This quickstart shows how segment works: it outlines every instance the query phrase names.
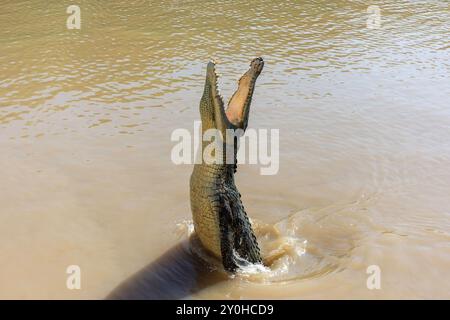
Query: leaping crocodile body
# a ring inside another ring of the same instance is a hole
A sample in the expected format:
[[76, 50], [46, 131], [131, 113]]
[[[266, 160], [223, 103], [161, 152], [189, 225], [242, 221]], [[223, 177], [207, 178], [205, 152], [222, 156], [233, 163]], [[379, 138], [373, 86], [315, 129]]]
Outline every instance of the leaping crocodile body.
[[[233, 161], [225, 161], [225, 152], [218, 156], [223, 157], [223, 163], [207, 163], [203, 161], [195, 165], [190, 181], [190, 196], [195, 232], [203, 246], [216, 257], [220, 258], [225, 269], [230, 272], [234, 272], [243, 262], [262, 263], [259, 247], [250, 222], [242, 204], [241, 197], [235, 184], [234, 177], [237, 162], [236, 157], [237, 151], [236, 140], [233, 140], [234, 156]], [[218, 76], [215, 70], [215, 62], [208, 62], [206, 80], [203, 95], [200, 102], [200, 111], [202, 126], [202, 133], [209, 129], [219, 130], [224, 138], [221, 142], [225, 145], [232, 143], [227, 138], [226, 130], [245, 130], [247, 126], [251, 101], [256, 81], [264, 66], [263, 58], [257, 58], [251, 61], [249, 70], [240, 78], [238, 88], [230, 100], [226, 110], [218, 88]], [[203, 141], [203, 150], [208, 142]]]

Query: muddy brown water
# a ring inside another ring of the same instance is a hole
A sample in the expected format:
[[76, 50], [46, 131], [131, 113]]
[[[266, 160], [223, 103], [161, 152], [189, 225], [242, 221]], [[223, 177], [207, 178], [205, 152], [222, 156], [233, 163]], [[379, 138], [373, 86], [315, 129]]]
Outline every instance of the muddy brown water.
[[[448, 1], [377, 1], [381, 14], [380, 28], [367, 28], [367, 1], [126, 1], [80, 1], [81, 30], [66, 29], [67, 3], [59, 1], [2, 1], [0, 13], [0, 298], [103, 298], [126, 279], [128, 293], [136, 297], [219, 298], [450, 298], [448, 272], [450, 265], [450, 61], [450, 13]], [[264, 252], [280, 252], [268, 271], [240, 273], [231, 278], [198, 264], [189, 239], [190, 218], [188, 180], [193, 166], [172, 164], [170, 134], [177, 128], [193, 129], [193, 122], [199, 119], [198, 104], [202, 92], [206, 62], [212, 57], [220, 61], [222, 92], [229, 98], [239, 77], [254, 56], [263, 56], [267, 63], [255, 90], [249, 128], [280, 128], [280, 170], [273, 176], [259, 175], [260, 166], [244, 164], [238, 167], [237, 182], [247, 211], [253, 220]], [[75, 264], [81, 267], [81, 290], [66, 289], [66, 267]], [[373, 264], [381, 269], [381, 289], [368, 290], [366, 269]]]

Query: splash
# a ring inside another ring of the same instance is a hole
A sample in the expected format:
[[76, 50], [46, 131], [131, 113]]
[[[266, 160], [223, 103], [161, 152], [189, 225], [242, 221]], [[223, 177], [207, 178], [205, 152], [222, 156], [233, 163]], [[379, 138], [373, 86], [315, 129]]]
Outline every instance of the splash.
[[[366, 212], [367, 199], [360, 199], [352, 203], [338, 204], [322, 208], [311, 208], [294, 213], [274, 224], [268, 224], [258, 220], [251, 220], [256, 235], [260, 246], [264, 264], [253, 264], [237, 256], [237, 260], [240, 261], [238, 271], [230, 278], [240, 278], [247, 281], [263, 283], [275, 283], [305, 280], [319, 277], [345, 269], [353, 250], [365, 238], [376, 232], [376, 228], [367, 217]], [[220, 271], [225, 273], [219, 260], [204, 250], [198, 240], [191, 241], [191, 251], [198, 257], [210, 266], [211, 270]], [[191, 220], [184, 220], [177, 224], [177, 230], [180, 237], [195, 239], [194, 227]]]
[[178, 239], [186, 239], [190, 237], [194, 232], [194, 225], [192, 220], [185, 219], [177, 223], [176, 224], [176, 231], [175, 231], [178, 237]]

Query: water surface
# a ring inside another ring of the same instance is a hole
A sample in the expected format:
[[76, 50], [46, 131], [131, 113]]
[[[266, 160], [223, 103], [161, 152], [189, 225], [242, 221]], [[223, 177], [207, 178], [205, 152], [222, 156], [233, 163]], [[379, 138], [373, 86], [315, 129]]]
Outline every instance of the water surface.
[[[0, 298], [102, 298], [139, 270], [145, 279], [147, 267], [162, 265], [172, 276], [188, 265], [197, 277], [178, 291], [168, 290], [168, 294], [190, 298], [449, 298], [448, 270], [450, 266], [450, 86], [449, 1], [377, 1], [382, 13], [381, 29], [367, 29], [367, 1], [77, 1], [81, 9], [81, 30], [66, 29], [67, 7], [73, 2], [55, 1], [2, 1], [0, 13], [0, 176]], [[261, 176], [256, 165], [240, 165], [236, 180], [265, 252], [281, 252], [268, 274], [241, 274], [231, 279], [197, 267], [185, 232], [178, 232], [190, 224], [188, 180], [192, 167], [188, 165], [175, 166], [170, 159], [170, 133], [177, 128], [193, 129], [193, 122], [199, 119], [198, 104], [202, 92], [206, 62], [213, 57], [220, 61], [222, 92], [229, 98], [239, 77], [254, 56], [263, 56], [266, 64], [255, 91], [249, 126], [253, 128], [280, 128], [280, 172], [275, 176]], [[67, 290], [65, 269], [74, 263], [82, 269], [82, 290]], [[366, 289], [366, 268], [377, 264], [382, 271], [381, 290]], [[151, 297], [164, 297], [167, 287], [152, 287]]]

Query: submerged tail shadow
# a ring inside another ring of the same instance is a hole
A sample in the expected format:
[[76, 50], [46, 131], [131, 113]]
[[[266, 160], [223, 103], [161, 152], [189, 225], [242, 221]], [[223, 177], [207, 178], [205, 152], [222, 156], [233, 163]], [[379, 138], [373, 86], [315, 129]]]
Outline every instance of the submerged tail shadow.
[[199, 291], [215, 284], [226, 280], [227, 276], [225, 273], [212, 268], [192, 251], [193, 246], [199, 245], [195, 236], [187, 239], [174, 246], [157, 259], [124, 281], [109, 294], [105, 299], [120, 300], [150, 300], [181, 299], [186, 298]]

